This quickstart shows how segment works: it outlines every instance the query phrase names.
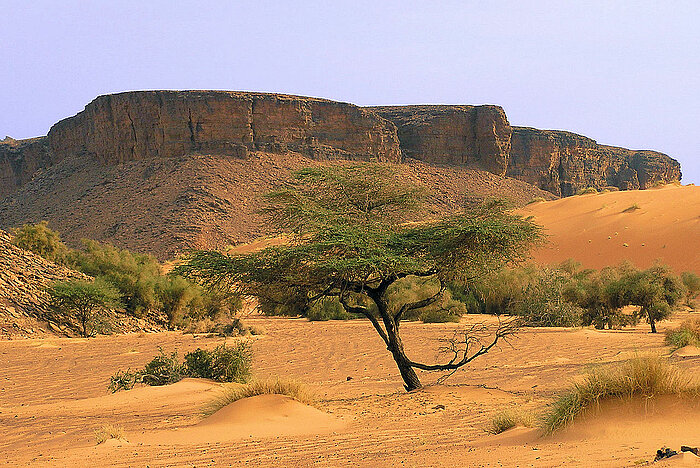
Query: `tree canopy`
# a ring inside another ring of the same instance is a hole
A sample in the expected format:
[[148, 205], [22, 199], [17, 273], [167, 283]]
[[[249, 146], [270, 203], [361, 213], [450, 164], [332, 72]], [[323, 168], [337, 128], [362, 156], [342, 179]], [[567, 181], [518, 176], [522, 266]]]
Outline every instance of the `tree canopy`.
[[[303, 169], [295, 173], [286, 186], [267, 195], [265, 212], [271, 222], [287, 235], [289, 242], [252, 253], [233, 255], [210, 251], [193, 252], [176, 271], [209, 286], [225, 287], [266, 300], [280, 299], [308, 303], [324, 297], [337, 296], [347, 311], [364, 316], [371, 322], [395, 360], [408, 390], [422, 386], [413, 368], [428, 370], [455, 370], [492, 348], [498, 341], [513, 332], [512, 324], [504, 324], [485, 339], [485, 328], [475, 327], [453, 338], [443, 350], [449, 353], [447, 363], [425, 364], [407, 358], [399, 333], [400, 321], [406, 312], [430, 305], [440, 298], [448, 282], [467, 282], [503, 265], [523, 259], [534, 242], [541, 238], [540, 228], [530, 220], [510, 213], [504, 203], [493, 201], [437, 219], [425, 219], [422, 204], [426, 194], [387, 165], [363, 164]], [[387, 290], [394, 283], [410, 276], [434, 279], [435, 291], [421, 299], [401, 304], [390, 304]]]

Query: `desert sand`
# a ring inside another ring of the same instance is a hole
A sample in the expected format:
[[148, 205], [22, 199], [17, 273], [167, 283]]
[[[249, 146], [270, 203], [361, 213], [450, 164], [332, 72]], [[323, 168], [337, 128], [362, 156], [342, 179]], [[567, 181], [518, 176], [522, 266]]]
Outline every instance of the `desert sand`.
[[[602, 406], [554, 436], [543, 437], [533, 428], [516, 428], [496, 436], [484, 432], [492, 416], [505, 408], [539, 412], [556, 394], [592, 365], [623, 360], [641, 353], [668, 354], [670, 350], [663, 345], [663, 334], [650, 335], [645, 325], [621, 331], [582, 329], [525, 329], [509, 343], [480, 358], [441, 385], [433, 385], [438, 374], [421, 373], [425, 388], [409, 394], [403, 391], [394, 363], [367, 321], [359, 320], [344, 322], [309, 322], [303, 319], [249, 318], [249, 323], [266, 328], [266, 334], [254, 338], [254, 375], [258, 378], [274, 377], [293, 378], [306, 384], [318, 397], [316, 409], [281, 396], [263, 396], [237, 402], [206, 418], [201, 415], [202, 406], [220, 391], [220, 384], [191, 378], [166, 387], [141, 387], [113, 394], [107, 392], [108, 377], [119, 369], [141, 367], [156, 354], [159, 345], [167, 352], [214, 346], [223, 338], [199, 337], [173, 332], [98, 337], [91, 339], [35, 339], [0, 341], [0, 448], [3, 466], [517, 466], [631, 466], [651, 461], [656, 450], [664, 445], [675, 448], [700, 442], [700, 406], [676, 400], [631, 401]], [[469, 321], [490, 321], [492, 317], [469, 316], [460, 324], [404, 324], [405, 341], [410, 355], [435, 358], [438, 338]], [[93, 431], [108, 424], [123, 428], [125, 436], [98, 445]], [[669, 357], [674, 364], [691, 372], [700, 372], [700, 358], [676, 353]], [[660, 324], [660, 331], [678, 324], [689, 312]], [[685, 455], [670, 466], [693, 459]]]
[[540, 263], [551, 264], [572, 258], [582, 263], [584, 267], [599, 268], [629, 260], [641, 269], [650, 266], [657, 260], [673, 268], [676, 272], [687, 271], [700, 271], [700, 187], [669, 185], [657, 189], [613, 192], [575, 196], [552, 201], [531, 204], [521, 210], [522, 214], [534, 217], [535, 221], [545, 227], [545, 232], [549, 235], [548, 244], [534, 252], [534, 259]]

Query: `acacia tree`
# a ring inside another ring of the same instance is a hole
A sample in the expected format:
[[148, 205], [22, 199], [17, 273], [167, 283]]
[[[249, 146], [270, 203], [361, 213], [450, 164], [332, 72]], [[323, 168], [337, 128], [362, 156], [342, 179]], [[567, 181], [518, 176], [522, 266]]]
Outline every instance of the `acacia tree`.
[[629, 303], [641, 307], [637, 313], [639, 318], [645, 318], [650, 325], [652, 333], [657, 333], [656, 322], [670, 317], [674, 307], [678, 305], [685, 293], [683, 283], [667, 266], [656, 265], [644, 270], [635, 272], [630, 275], [628, 289]]
[[86, 337], [90, 336], [89, 326], [105, 309], [121, 307], [118, 291], [112, 285], [98, 279], [94, 281], [76, 280], [58, 281], [51, 284], [48, 290], [53, 306], [58, 312], [74, 316], [81, 325], [81, 336]]
[[[288, 235], [288, 243], [251, 253], [230, 256], [210, 251], [193, 252], [176, 271], [209, 286], [228, 286], [243, 294], [252, 295], [264, 300], [285, 297], [292, 301], [309, 303], [324, 297], [336, 296], [347, 311], [367, 317], [397, 364], [407, 391], [422, 387], [415, 369], [430, 371], [454, 371], [487, 352], [514, 332], [514, 323], [504, 322], [485, 336], [485, 327], [472, 327], [445, 341], [441, 350], [448, 353], [447, 361], [428, 365], [408, 358], [400, 333], [401, 318], [409, 311], [425, 307], [439, 300], [448, 282], [467, 281], [483, 275], [489, 270], [523, 258], [533, 242], [540, 238], [540, 229], [531, 221], [509, 213], [502, 203], [492, 202], [436, 220], [416, 220], [424, 194], [387, 165], [366, 164], [304, 169], [295, 173], [285, 187], [266, 196], [267, 207], [264, 211], [273, 223]], [[391, 285], [410, 276], [433, 279], [436, 292], [413, 302], [390, 304], [387, 292]]]

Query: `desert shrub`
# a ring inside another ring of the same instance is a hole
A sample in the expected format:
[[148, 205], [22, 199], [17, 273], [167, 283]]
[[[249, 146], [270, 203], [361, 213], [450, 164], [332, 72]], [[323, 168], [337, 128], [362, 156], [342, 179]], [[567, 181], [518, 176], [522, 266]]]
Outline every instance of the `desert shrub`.
[[665, 343], [671, 346], [675, 349], [678, 349], [689, 345], [696, 346], [700, 346], [700, 317], [694, 317], [684, 321], [678, 329], [666, 332]]
[[270, 316], [287, 316], [291, 317], [300, 316], [305, 316], [310, 306], [310, 302], [306, 294], [301, 293], [297, 291], [283, 290], [278, 290], [270, 289], [258, 297], [258, 308], [263, 315]]
[[160, 354], [147, 364], [142, 371], [138, 374], [140, 377], [139, 381], [148, 385], [155, 386], [159, 386], [171, 384], [179, 381], [186, 375], [184, 365], [180, 364], [176, 352], [168, 355], [164, 352], [162, 348], [159, 348]]
[[99, 428], [95, 430], [96, 443], [98, 445], [110, 439], [120, 439], [124, 438], [125, 434], [124, 430], [122, 427], [111, 425], [104, 425]]
[[679, 278], [675, 276], [667, 266], [657, 265], [645, 270], [631, 272], [624, 279], [627, 299], [629, 304], [640, 306], [636, 317], [645, 319], [650, 324], [652, 333], [656, 333], [656, 322], [668, 318], [684, 296], [685, 292], [683, 284]]
[[582, 316], [583, 312], [581, 308], [565, 300], [564, 291], [571, 279], [562, 271], [556, 270], [542, 269], [536, 280], [526, 287], [520, 300], [513, 305], [512, 313], [523, 317], [526, 325], [530, 326], [561, 327], [579, 326], [582, 322]]
[[344, 320], [346, 320], [358, 318], [359, 317], [346, 311], [337, 297], [324, 297], [312, 303], [306, 312], [306, 318], [311, 321]]
[[691, 302], [700, 292], [700, 276], [692, 272], [686, 271], [687, 272], [682, 272], [680, 277], [683, 284], [685, 288], [686, 293], [685, 297], [686, 305], [691, 306]]
[[628, 213], [633, 212], [637, 210], [641, 209], [638, 204], [635, 203], [624, 210], [623, 209], [623, 213]]
[[81, 335], [85, 337], [92, 335], [98, 328], [103, 329], [107, 327], [104, 320], [107, 309], [121, 307], [118, 291], [109, 284], [98, 278], [94, 282], [83, 280], [76, 280], [58, 281], [51, 284], [48, 289], [53, 309], [59, 317], [70, 317], [76, 319], [80, 324]]
[[140, 382], [141, 377], [138, 372], [132, 372], [129, 368], [125, 371], [120, 370], [110, 377], [110, 382], [108, 386], [108, 390], [112, 393], [115, 393], [121, 390], [131, 390], [136, 384]]
[[546, 201], [546, 199], [542, 197], [535, 197], [526, 203], [526, 205], [529, 205]]
[[493, 434], [499, 434], [507, 430], [520, 425], [527, 427], [534, 425], [534, 418], [530, 413], [526, 413], [522, 411], [512, 410], [507, 410], [498, 413], [492, 418], [489, 425], [486, 429], [486, 432]]
[[[425, 323], [458, 322], [461, 316], [467, 312], [465, 305], [460, 301], [453, 298], [451, 290], [446, 288], [435, 302], [427, 306], [406, 311], [401, 318], [405, 320], [419, 320]], [[434, 279], [409, 276], [394, 283], [387, 292], [390, 308], [394, 313], [400, 307], [408, 303], [412, 303], [435, 294], [439, 291], [440, 287]]]
[[220, 394], [206, 405], [203, 410], [204, 415], [210, 415], [216, 412], [222, 408], [238, 400], [259, 395], [272, 394], [286, 395], [302, 403], [311, 405], [315, 404], [315, 397], [306, 387], [296, 381], [275, 379], [276, 380], [258, 380], [246, 385], [235, 385], [226, 386]]
[[69, 254], [69, 250], [61, 240], [59, 233], [50, 229], [46, 220], [35, 224], [25, 224], [19, 228], [13, 230], [13, 243], [20, 248], [33, 252], [48, 260], [61, 264], [65, 264]]
[[186, 354], [184, 357], [184, 364], [188, 375], [197, 378], [211, 378], [212, 370], [212, 352], [198, 348], [196, 350]]
[[210, 370], [208, 378], [221, 382], [235, 382], [244, 383], [249, 379], [251, 367], [252, 353], [250, 343], [246, 341], [242, 341], [233, 346], [219, 345], [210, 352], [211, 360]]
[[639, 396], [650, 397], [667, 394], [700, 397], [700, 383], [688, 376], [658, 357], [639, 357], [616, 365], [597, 368], [589, 372], [583, 379], [564, 392], [552, 403], [540, 422], [546, 434], [568, 424], [587, 409], [604, 399]]
[[576, 192], [576, 195], [597, 194], [598, 192], [598, 190], [594, 187], [588, 187], [581, 189]]

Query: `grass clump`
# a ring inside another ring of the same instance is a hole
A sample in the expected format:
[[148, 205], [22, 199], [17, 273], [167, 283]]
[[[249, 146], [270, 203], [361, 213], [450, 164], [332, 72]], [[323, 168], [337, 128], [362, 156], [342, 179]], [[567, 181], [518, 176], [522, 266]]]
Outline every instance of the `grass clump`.
[[672, 346], [675, 350], [689, 345], [700, 346], [700, 317], [695, 317], [684, 321], [678, 329], [667, 332], [665, 339], [665, 344]]
[[99, 428], [95, 430], [95, 434], [97, 445], [101, 444], [110, 439], [123, 439], [125, 435], [124, 429], [122, 427], [109, 424], [108, 425], [104, 425]]
[[259, 395], [272, 394], [285, 395], [304, 404], [310, 405], [314, 405], [316, 400], [313, 394], [303, 385], [293, 380], [273, 379], [269, 380], [257, 380], [245, 385], [234, 385], [226, 386], [221, 393], [204, 407], [203, 414], [206, 416], [213, 414], [229, 404], [242, 399]]
[[623, 213], [630, 213], [635, 211], [641, 209], [639, 205], [635, 203], [636, 204], [633, 204], [624, 210], [623, 209]]
[[534, 425], [534, 419], [531, 414], [520, 411], [512, 410], [507, 410], [498, 413], [493, 417], [489, 425], [486, 429], [486, 432], [493, 434], [499, 434], [519, 425], [530, 427]]
[[601, 367], [593, 370], [579, 383], [575, 384], [561, 395], [550, 405], [549, 410], [541, 419], [542, 430], [548, 434], [570, 423], [589, 408], [606, 399], [640, 396], [649, 397], [661, 395], [671, 395], [700, 397], [700, 384], [685, 375], [679, 370], [658, 357], [639, 357], [613, 366]]

